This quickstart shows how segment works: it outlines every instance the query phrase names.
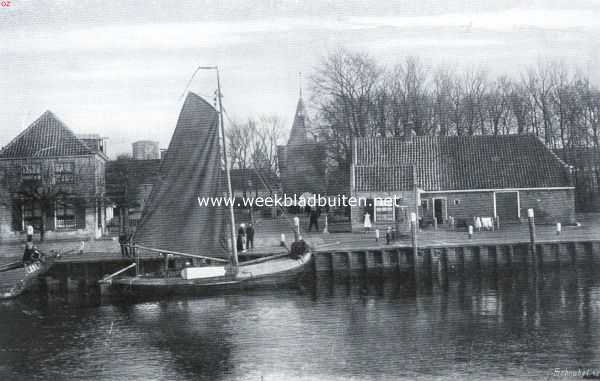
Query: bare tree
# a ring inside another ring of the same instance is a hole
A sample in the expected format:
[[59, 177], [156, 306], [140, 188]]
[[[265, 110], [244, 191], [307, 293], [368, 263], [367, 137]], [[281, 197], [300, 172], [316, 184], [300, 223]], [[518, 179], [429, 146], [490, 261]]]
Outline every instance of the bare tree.
[[351, 138], [355, 136], [373, 136], [377, 131], [373, 128], [375, 125], [370, 118], [373, 114], [374, 102], [378, 85], [382, 75], [382, 70], [370, 56], [360, 53], [355, 53], [340, 49], [323, 59], [311, 78], [311, 84], [313, 95], [313, 102], [317, 107], [317, 111], [321, 122], [322, 132], [331, 143], [335, 160], [346, 165], [349, 159]]
[[73, 162], [65, 163], [53, 160], [41, 160], [33, 158], [5, 162], [1, 169], [1, 179], [2, 183], [1, 202], [5, 207], [10, 208], [23, 220], [26, 216], [20, 213], [21, 209], [29, 209], [31, 214], [29, 217], [40, 232], [40, 240], [44, 240], [49, 218], [54, 218], [54, 214], [57, 208], [74, 208], [79, 210], [94, 201], [100, 196], [82, 187], [82, 174], [90, 171], [93, 165], [87, 165], [82, 161], [77, 165]]

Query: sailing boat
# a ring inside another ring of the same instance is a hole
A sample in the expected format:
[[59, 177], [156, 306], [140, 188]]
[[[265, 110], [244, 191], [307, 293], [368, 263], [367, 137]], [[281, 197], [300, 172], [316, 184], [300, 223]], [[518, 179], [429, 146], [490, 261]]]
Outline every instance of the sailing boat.
[[[238, 263], [236, 247], [233, 204], [229, 204], [229, 225], [226, 208], [219, 206], [200, 206], [198, 201], [203, 198], [228, 196], [233, 201], [226, 151], [222, 109], [219, 89], [219, 111], [201, 97], [191, 92], [187, 95], [165, 157], [160, 167], [160, 178], [152, 191], [133, 239], [133, 249], [139, 259], [140, 250], [159, 253], [165, 256], [165, 270], [159, 274], [140, 274], [138, 262], [100, 280], [123, 291], [158, 293], [198, 293], [270, 285], [275, 286], [295, 280], [312, 257], [310, 252], [306, 252], [293, 259], [289, 254], [278, 254]], [[182, 257], [191, 262], [173, 272], [168, 269], [170, 256]], [[119, 276], [134, 266], [136, 270], [136, 276]], [[231, 243], [227, 245], [227, 234]], [[225, 194], [225, 184], [229, 190]], [[224, 171], [226, 183], [223, 178]]]

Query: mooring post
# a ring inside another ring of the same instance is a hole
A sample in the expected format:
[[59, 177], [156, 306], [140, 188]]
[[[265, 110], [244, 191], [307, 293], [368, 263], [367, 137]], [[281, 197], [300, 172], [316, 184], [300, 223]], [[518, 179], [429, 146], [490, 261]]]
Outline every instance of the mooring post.
[[416, 260], [418, 251], [417, 232], [417, 218], [416, 213], [412, 212], [411, 215], [411, 231], [412, 243], [413, 251], [415, 258], [415, 262]]
[[294, 241], [298, 241], [298, 237], [300, 236], [300, 222], [299, 217], [295, 216], [293, 219], [294, 227], [295, 227], [294, 231], [294, 235], [295, 235]]
[[283, 233], [281, 233], [280, 238], [280, 245], [281, 247], [285, 247], [285, 234]]
[[536, 243], [535, 220], [534, 211], [531, 207], [527, 211], [529, 229], [530, 237], [530, 248], [532, 256], [532, 260], [535, 265], [536, 261]]

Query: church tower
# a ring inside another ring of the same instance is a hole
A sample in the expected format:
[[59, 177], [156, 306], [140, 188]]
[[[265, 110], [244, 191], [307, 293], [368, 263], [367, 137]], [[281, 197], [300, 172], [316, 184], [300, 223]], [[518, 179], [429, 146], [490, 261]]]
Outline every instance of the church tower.
[[325, 171], [326, 167], [325, 156], [325, 147], [315, 141], [309, 131], [310, 125], [302, 95], [302, 91], [300, 87], [299, 97], [290, 134], [287, 145], [278, 147], [278, 159], [280, 175], [283, 190], [287, 195], [291, 195], [295, 194], [299, 196], [305, 193], [312, 193], [324, 195], [325, 189]]

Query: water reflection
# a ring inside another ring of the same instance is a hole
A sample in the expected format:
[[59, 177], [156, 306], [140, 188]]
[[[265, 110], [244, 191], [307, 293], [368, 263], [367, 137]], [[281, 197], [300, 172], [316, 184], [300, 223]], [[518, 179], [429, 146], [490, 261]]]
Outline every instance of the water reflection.
[[92, 289], [68, 293], [46, 293], [0, 304], [0, 378], [11, 379], [36, 377], [47, 378], [138, 379], [203, 379], [210, 380], [248, 379], [252, 380], [301, 379], [343, 380], [354, 377], [358, 379], [505, 378], [548, 378], [555, 368], [600, 368], [600, 288], [595, 269], [587, 267], [532, 272], [482, 271], [470, 276], [452, 275], [441, 280], [435, 275], [429, 279], [396, 273], [381, 277], [334, 278], [318, 276], [308, 280], [298, 289], [253, 292], [235, 295], [139, 302], [108, 299]]

